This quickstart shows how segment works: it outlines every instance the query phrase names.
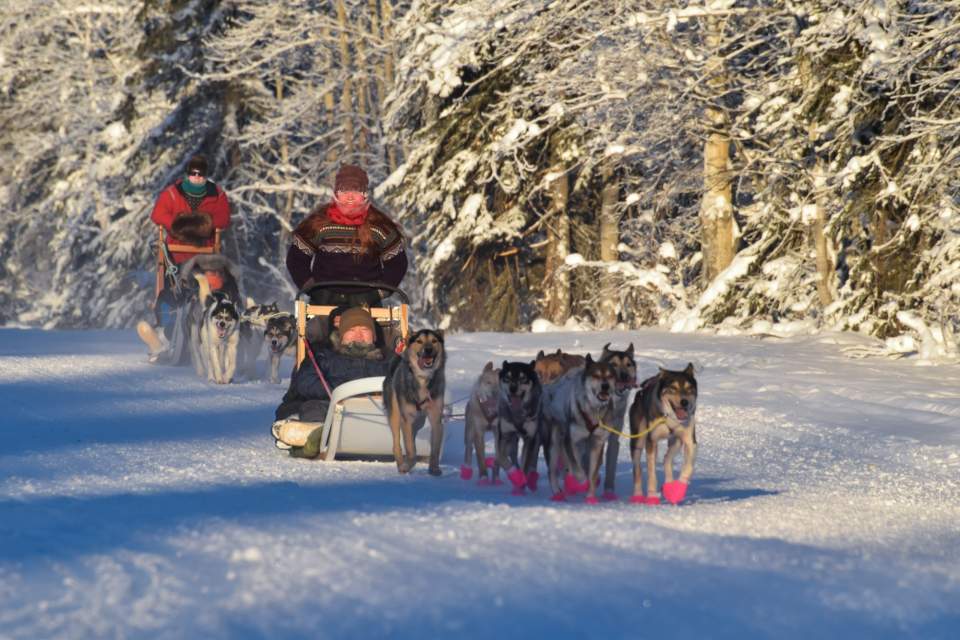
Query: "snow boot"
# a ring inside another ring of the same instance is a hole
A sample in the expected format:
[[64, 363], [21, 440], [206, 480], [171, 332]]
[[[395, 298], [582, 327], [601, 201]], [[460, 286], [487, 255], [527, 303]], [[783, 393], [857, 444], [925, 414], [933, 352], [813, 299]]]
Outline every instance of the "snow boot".
[[156, 357], [167, 347], [166, 340], [161, 338], [161, 336], [152, 325], [142, 319], [137, 323], [136, 328], [137, 333], [141, 340], [147, 345], [151, 362], [156, 360]]
[[[297, 419], [288, 419], [276, 421], [273, 425], [271, 430], [276, 440], [280, 441], [289, 446], [302, 447], [306, 446], [311, 435], [314, 431], [318, 431], [322, 433], [322, 423], [312, 422], [303, 422]], [[319, 441], [319, 435], [316, 439]]]

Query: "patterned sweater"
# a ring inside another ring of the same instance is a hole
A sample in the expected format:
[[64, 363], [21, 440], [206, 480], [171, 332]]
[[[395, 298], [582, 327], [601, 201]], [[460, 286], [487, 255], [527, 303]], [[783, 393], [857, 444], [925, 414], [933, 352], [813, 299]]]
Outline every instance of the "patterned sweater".
[[[341, 280], [351, 280], [363, 282], [381, 282], [396, 287], [404, 277], [408, 264], [403, 238], [396, 226], [388, 220], [372, 224], [371, 229], [375, 244], [371, 252], [363, 253], [356, 237], [357, 227], [339, 224], [328, 220], [318, 226], [312, 223], [315, 217], [323, 217], [321, 213], [314, 213], [298, 226], [294, 234], [286, 259], [287, 268], [296, 286], [301, 289], [311, 277], [314, 282]], [[344, 288], [340, 291], [351, 292], [357, 289]]]

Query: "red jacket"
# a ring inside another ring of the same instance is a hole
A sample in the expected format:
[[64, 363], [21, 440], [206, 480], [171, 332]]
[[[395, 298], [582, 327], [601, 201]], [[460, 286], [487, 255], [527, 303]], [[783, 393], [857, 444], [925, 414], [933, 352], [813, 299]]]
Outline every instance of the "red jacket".
[[[191, 244], [173, 235], [172, 226], [175, 219], [180, 215], [193, 213], [182, 189], [182, 178], [168, 187], [159, 195], [151, 215], [151, 221], [166, 228], [169, 241], [180, 242], [186, 244]], [[207, 192], [197, 209], [197, 213], [206, 213], [210, 215], [214, 229], [226, 229], [229, 225], [230, 209], [228, 200], [224, 191], [214, 183], [207, 180]], [[171, 254], [173, 259], [178, 265], [196, 254], [176, 252]], [[203, 246], [212, 246], [214, 241], [212, 235]]]

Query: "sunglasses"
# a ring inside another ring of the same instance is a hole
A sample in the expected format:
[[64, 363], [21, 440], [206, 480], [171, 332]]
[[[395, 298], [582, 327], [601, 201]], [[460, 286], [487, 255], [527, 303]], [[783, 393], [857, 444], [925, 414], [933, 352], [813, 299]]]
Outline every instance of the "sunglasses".
[[189, 176], [201, 177], [204, 177], [204, 173], [198, 170], [193, 170], [188, 173]]

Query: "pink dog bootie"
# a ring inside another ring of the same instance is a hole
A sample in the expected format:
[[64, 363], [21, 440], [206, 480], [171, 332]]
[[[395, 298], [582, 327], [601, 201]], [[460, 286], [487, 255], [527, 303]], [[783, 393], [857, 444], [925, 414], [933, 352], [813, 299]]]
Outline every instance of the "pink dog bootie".
[[492, 468], [494, 464], [494, 457], [490, 456], [485, 458], [485, 466], [489, 468]]
[[571, 495], [584, 492], [589, 489], [589, 482], [585, 481], [581, 483], [577, 481], [573, 474], [567, 474], [564, 479], [564, 486], [566, 493]]
[[537, 485], [539, 478], [539, 473], [536, 471], [532, 471], [527, 474], [526, 478], [527, 482], [527, 486], [531, 492], [537, 492]]
[[595, 505], [599, 504], [599, 499], [595, 496], [587, 496], [584, 503], [588, 504]]
[[668, 502], [675, 505], [681, 502], [684, 498], [689, 484], [681, 481], [665, 482], [662, 487], [662, 493]]
[[660, 505], [661, 501], [659, 496], [649, 496], [643, 499], [643, 503], [646, 505]]
[[465, 465], [461, 465], [460, 470], [460, 478], [463, 480], [471, 480], [473, 473], [472, 467]]
[[522, 489], [526, 487], [526, 477], [520, 468], [513, 468], [507, 475], [508, 479], [513, 485], [515, 489]]
[[558, 502], [566, 502], [566, 496], [565, 491], [561, 490], [551, 496], [551, 501]]

